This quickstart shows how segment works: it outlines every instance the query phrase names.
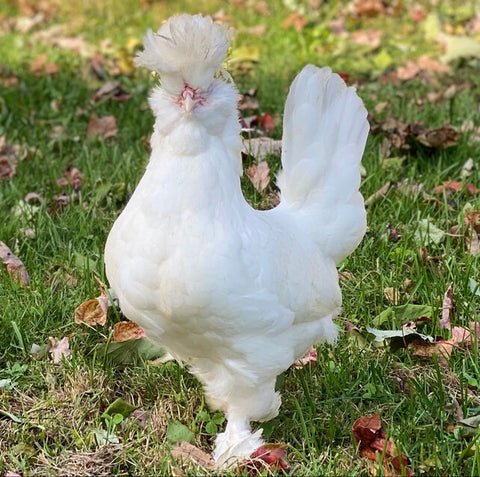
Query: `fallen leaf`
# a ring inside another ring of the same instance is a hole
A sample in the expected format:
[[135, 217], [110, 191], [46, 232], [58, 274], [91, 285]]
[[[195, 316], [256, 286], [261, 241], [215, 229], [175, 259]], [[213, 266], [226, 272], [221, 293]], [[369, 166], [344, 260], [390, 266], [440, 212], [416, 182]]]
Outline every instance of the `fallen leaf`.
[[26, 194], [24, 198], [24, 201], [28, 203], [33, 202], [38, 202], [36, 203], [41, 204], [43, 203], [43, 199], [42, 196], [37, 193], [33, 192], [30, 192]]
[[123, 321], [115, 324], [113, 328], [113, 337], [112, 342], [123, 342], [132, 339], [146, 338], [145, 332], [135, 323], [130, 321]]
[[397, 324], [417, 320], [420, 318], [431, 318], [433, 315], [433, 307], [428, 305], [408, 304], [397, 306], [392, 306], [384, 310], [373, 319], [372, 323], [376, 326], [381, 326], [392, 322]]
[[398, 304], [400, 300], [400, 294], [399, 290], [392, 287], [386, 287], [384, 290], [384, 294], [388, 302], [392, 305], [398, 305]]
[[441, 56], [440, 60], [446, 63], [459, 58], [464, 58], [471, 57], [480, 58], [480, 43], [477, 39], [465, 36], [461, 36], [445, 34], [444, 33], [440, 36], [440, 40], [444, 45], [444, 49], [445, 53]]
[[248, 475], [251, 475], [257, 472], [260, 473], [266, 469], [270, 471], [277, 472], [290, 469], [290, 465], [286, 458], [287, 446], [283, 444], [265, 444], [261, 446], [250, 455], [249, 460], [241, 467], [249, 470]]
[[371, 17], [382, 16], [386, 14], [384, 3], [380, 0], [355, 0], [349, 4], [349, 5], [354, 14], [359, 17], [364, 17], [368, 18]]
[[273, 134], [275, 127], [274, 121], [272, 116], [270, 113], [266, 112], [259, 117], [257, 117], [257, 120], [262, 127], [266, 133], [268, 135], [269, 135]]
[[54, 196], [54, 202], [47, 210], [48, 213], [52, 215], [64, 209], [69, 205], [70, 201], [70, 196], [69, 196], [65, 194], [61, 194]]
[[21, 159], [20, 155], [21, 151], [21, 146], [17, 144], [7, 144], [6, 141], [5, 134], [0, 137], [0, 180], [8, 179], [16, 175], [16, 167], [18, 163], [19, 159]]
[[138, 407], [130, 404], [121, 398], [117, 398], [114, 402], [110, 404], [104, 412], [104, 415], [113, 416], [116, 414], [121, 414], [124, 418], [128, 418]]
[[465, 219], [464, 217], [465, 224], [467, 228], [475, 229], [477, 232], [480, 231], [480, 210], [473, 210], [469, 211], [465, 210], [464, 215], [465, 213]]
[[189, 460], [193, 461], [197, 465], [208, 469], [212, 469], [215, 465], [212, 455], [200, 449], [189, 442], [184, 441], [174, 445], [171, 450], [171, 454], [174, 458], [179, 460], [184, 463]]
[[7, 268], [7, 272], [13, 277], [14, 281], [18, 282], [21, 286], [26, 286], [30, 285], [30, 278], [25, 266], [21, 260], [14, 254], [4, 242], [0, 241], [0, 258], [2, 262]]
[[97, 102], [105, 98], [110, 98], [118, 102], [123, 102], [127, 100], [132, 96], [122, 89], [118, 81], [108, 81], [98, 90], [92, 95], [91, 99], [93, 102]]
[[166, 351], [154, 344], [145, 338], [135, 339], [120, 342], [99, 343], [96, 348], [98, 355], [105, 359], [120, 365], [134, 365], [145, 360], [157, 359], [166, 355]]
[[421, 5], [416, 4], [418, 5], [414, 5], [413, 9], [409, 12], [409, 17], [413, 22], [418, 23], [425, 19], [427, 15], [427, 13], [423, 10]]
[[173, 444], [184, 442], [194, 443], [195, 438], [194, 433], [186, 426], [177, 421], [173, 421], [168, 424], [166, 435], [166, 439], [168, 443]]
[[141, 409], [135, 409], [132, 413], [130, 417], [133, 419], [135, 419], [137, 423], [140, 428], [146, 428], [149, 422], [152, 418], [152, 412]]
[[0, 179], [7, 179], [13, 177], [16, 173], [16, 166], [15, 162], [9, 160], [8, 158], [4, 157], [0, 157]]
[[304, 356], [296, 360], [293, 364], [294, 368], [299, 369], [300, 369], [308, 365], [313, 366], [317, 365], [318, 354], [316, 348], [313, 347], [308, 350]]
[[101, 294], [99, 297], [84, 302], [75, 309], [74, 318], [75, 323], [80, 324], [84, 324], [90, 327], [97, 325], [104, 326], [106, 322], [109, 303], [105, 285], [97, 277], [96, 279], [100, 288]]
[[19, 229], [19, 231], [25, 238], [29, 239], [33, 239], [36, 237], [36, 233], [35, 232], [32, 228], [25, 228], [23, 227]]
[[428, 245], [432, 243], [438, 245], [443, 241], [445, 236], [445, 232], [437, 227], [427, 219], [423, 219], [418, 222], [417, 229], [414, 234], [414, 238], [418, 243]]
[[346, 31], [345, 24], [346, 20], [345, 17], [339, 17], [341, 18], [336, 18], [328, 21], [327, 24], [330, 29], [331, 33], [336, 36], [348, 36], [347, 29]]
[[474, 163], [473, 158], [468, 158], [467, 160], [462, 167], [462, 169], [460, 175], [461, 179], [464, 180], [470, 176], [474, 168]]
[[43, 53], [36, 58], [31, 65], [30, 70], [34, 75], [39, 76], [43, 74], [53, 75], [59, 72], [58, 65], [52, 62], [47, 63], [47, 53]]
[[453, 296], [453, 290], [450, 284], [445, 292], [442, 306], [441, 317], [439, 322], [442, 327], [447, 329], [451, 329], [451, 318], [453, 318], [455, 311], [455, 304]]
[[55, 363], [60, 363], [63, 358], [70, 358], [71, 352], [69, 346], [69, 341], [70, 337], [67, 336], [58, 341], [54, 337], [49, 337], [50, 345], [49, 353], [52, 355], [53, 361]]
[[270, 170], [267, 161], [261, 161], [260, 163], [251, 165], [245, 170], [246, 174], [249, 178], [253, 185], [255, 189], [261, 193], [265, 190], [268, 185], [270, 181]]
[[391, 182], [389, 181], [367, 199], [365, 201], [365, 207], [369, 206], [375, 202], [381, 199], [386, 195], [390, 188], [391, 184]]
[[77, 167], [73, 167], [71, 162], [68, 162], [66, 169], [61, 177], [57, 181], [57, 185], [61, 187], [71, 186], [76, 192], [80, 191], [82, 184], [83, 179], [83, 175]]
[[462, 327], [456, 326], [452, 328], [452, 339], [454, 344], [458, 345], [462, 343], [471, 348], [475, 341], [480, 341], [480, 323], [473, 321], [469, 323], [469, 328]]
[[94, 136], [99, 136], [104, 139], [115, 136], [117, 134], [118, 130], [116, 123], [116, 120], [114, 116], [106, 116], [99, 118], [94, 112], [90, 119], [87, 129], [87, 138], [90, 138]]
[[430, 128], [426, 129], [416, 136], [416, 139], [422, 144], [428, 147], [437, 148], [448, 148], [454, 146], [458, 144], [460, 138], [460, 134], [456, 130], [449, 126], [445, 125], [437, 129]]
[[404, 67], [399, 67], [397, 70], [397, 77], [402, 80], [407, 80], [411, 79], [419, 74], [419, 73], [424, 72], [440, 74], [444, 74], [450, 72], [451, 68], [447, 65], [424, 54], [415, 61], [408, 60]]
[[478, 234], [476, 230], [472, 228], [470, 235], [471, 236], [465, 236], [465, 240], [466, 246], [469, 252], [472, 256], [476, 256], [480, 250], [480, 246]]
[[287, 29], [293, 26], [294, 28], [297, 32], [301, 32], [305, 27], [308, 23], [308, 20], [304, 17], [296, 12], [290, 12], [287, 16], [282, 23], [282, 27], [286, 29]]
[[453, 339], [449, 340], [441, 340], [433, 342], [426, 341], [422, 339], [415, 339], [408, 344], [407, 349], [413, 350], [413, 355], [426, 358], [431, 358], [435, 355], [439, 363], [447, 368], [448, 364], [447, 360], [451, 355], [455, 342]]
[[477, 195], [480, 189], [476, 188], [472, 183], [465, 184], [467, 183], [456, 181], [443, 181], [443, 183], [435, 187], [433, 191], [435, 193], [443, 193], [444, 191], [448, 194], [449, 191], [459, 192], [460, 191], [465, 190], [471, 195]]
[[408, 466], [408, 460], [405, 454], [400, 455], [392, 437], [386, 438], [386, 432], [383, 430], [379, 414], [377, 413], [373, 416], [363, 416], [357, 419], [353, 425], [352, 430], [360, 452], [362, 456], [377, 464], [382, 464], [384, 474], [389, 476], [398, 475], [405, 475], [409, 477], [413, 476], [413, 472]]
[[343, 272], [339, 272], [338, 275], [339, 280], [343, 281], [356, 278], [352, 275], [354, 274], [348, 271], [341, 271]]
[[388, 225], [387, 228], [388, 236], [389, 240], [394, 241], [392, 242], [397, 242], [402, 239], [400, 238], [402, 237], [397, 231], [395, 227], [391, 225]]
[[259, 25], [252, 26], [247, 28], [248, 33], [250, 33], [250, 34], [262, 37], [264, 36], [267, 30], [267, 28], [265, 24], [257, 24]]
[[377, 49], [381, 45], [382, 32], [378, 30], [371, 29], [367, 30], [358, 30], [353, 32], [351, 36], [351, 40], [356, 43], [369, 46], [373, 50]]

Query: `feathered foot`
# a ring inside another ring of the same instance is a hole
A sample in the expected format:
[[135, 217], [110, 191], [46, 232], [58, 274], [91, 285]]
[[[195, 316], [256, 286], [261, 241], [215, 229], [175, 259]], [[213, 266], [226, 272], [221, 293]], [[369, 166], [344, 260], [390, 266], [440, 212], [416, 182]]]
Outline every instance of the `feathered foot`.
[[229, 417], [225, 432], [218, 434], [215, 443], [215, 449], [213, 455], [217, 467], [227, 467], [249, 457], [255, 451], [265, 443], [261, 436], [263, 429], [259, 429], [252, 434], [248, 419], [244, 418]]

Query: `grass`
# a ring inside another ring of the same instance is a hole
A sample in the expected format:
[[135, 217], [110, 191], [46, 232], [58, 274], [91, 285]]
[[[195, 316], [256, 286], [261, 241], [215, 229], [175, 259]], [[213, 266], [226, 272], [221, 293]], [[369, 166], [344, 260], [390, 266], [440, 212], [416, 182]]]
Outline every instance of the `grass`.
[[[468, 119], [480, 124], [478, 64], [471, 60], [458, 60], [452, 73], [431, 84], [418, 79], [405, 82], [382, 81], [385, 72], [374, 65], [378, 51], [367, 51], [330, 34], [325, 21], [336, 18], [346, 2], [325, 2], [319, 10], [305, 11], [311, 23], [300, 32], [281, 26], [290, 10], [278, 2], [267, 3], [268, 13], [262, 13], [259, 1], [248, 5], [210, 1], [177, 3], [175, 8], [166, 3], [108, 1], [61, 2], [48, 21], [24, 35], [8, 30], [0, 38], [0, 79], [16, 77], [17, 83], [2, 88], [0, 98], [0, 136], [5, 135], [7, 144], [21, 144], [29, 153], [17, 166], [17, 175], [0, 183], [0, 237], [24, 262], [31, 278], [31, 287], [21, 287], [0, 267], [0, 380], [9, 380], [0, 390], [0, 472], [17, 472], [26, 475], [165, 475], [181, 471], [187, 476], [210, 473], [192, 465], [181, 466], [172, 460], [166, 435], [169, 423], [181, 422], [194, 432], [196, 445], [210, 451], [214, 438], [206, 425], [215, 418], [206, 406], [199, 383], [175, 362], [157, 366], [145, 361], [128, 367], [107, 363], [94, 347], [111, 334], [112, 323], [122, 320], [118, 311], [112, 310], [106, 328], [90, 329], [74, 324], [73, 311], [82, 302], [99, 294], [94, 275], [104, 280], [103, 248], [109, 229], [137, 184], [149, 155], [141, 138], [150, 134], [153, 122], [151, 113], [144, 108], [152, 81], [145, 73], [132, 70], [128, 62], [134, 50], [126, 45], [176, 11], [215, 13], [222, 8], [238, 29], [232, 55], [242, 47], [250, 47], [246, 60], [230, 64], [240, 92], [255, 86], [261, 110], [281, 116], [288, 84], [304, 63], [329, 64], [336, 70], [349, 72], [359, 83], [358, 90], [370, 111], [381, 101], [389, 102], [385, 112], [375, 116], [380, 123], [391, 115], [406, 122], [418, 121], [435, 128], [448, 121], [457, 129]], [[335, 347], [320, 347], [317, 367], [286, 371], [283, 384], [283, 403], [279, 417], [263, 425], [268, 441], [288, 443], [290, 475], [366, 475], [370, 464], [357, 451], [352, 434], [352, 424], [359, 416], [380, 413], [386, 430], [401, 451], [408, 455], [416, 475], [479, 475], [478, 431], [466, 432], [457, 426], [459, 411], [466, 417], [480, 414], [478, 345], [467, 351], [454, 350], [447, 366], [416, 357], [404, 348], [395, 353], [367, 342], [363, 347], [344, 335]], [[480, 282], [478, 258], [469, 254], [463, 240], [448, 235], [440, 245], [426, 245], [429, 255], [441, 257], [436, 261], [422, 260], [415, 234], [419, 221], [427, 217], [444, 232], [458, 224], [458, 234], [465, 234], [464, 207], [480, 208], [478, 196], [462, 192], [435, 196], [437, 201], [425, 200], [424, 195], [403, 194], [394, 186], [368, 208], [369, 231], [357, 251], [340, 266], [355, 277], [341, 282], [345, 304], [339, 326], [348, 320], [363, 331], [389, 304], [383, 293], [387, 286], [401, 291], [400, 302], [433, 305], [435, 317], [421, 330], [427, 334], [449, 336], [438, 322], [447, 283], [454, 286], [457, 326], [478, 320], [478, 297], [470, 290], [470, 278]], [[370, 135], [363, 162], [366, 172], [361, 191], [368, 198], [388, 182], [416, 181], [429, 193], [444, 180], [459, 180], [465, 160], [479, 158], [480, 146], [464, 133], [455, 148], [429, 149], [416, 144], [409, 150], [396, 152], [404, 161], [385, 161], [380, 150], [385, 133]], [[56, 23], [67, 24], [67, 36], [83, 34], [86, 40], [98, 46], [108, 36], [113, 46], [104, 54], [110, 63], [105, 71], [127, 62], [117, 79], [132, 98], [123, 103], [104, 100], [93, 104], [89, 98], [104, 83], [88, 73], [87, 61], [76, 54], [32, 40], [32, 35]], [[406, 0], [401, 18], [382, 16], [346, 22], [349, 30], [372, 28], [384, 30], [382, 49], [392, 57], [387, 72], [422, 53], [439, 54], [438, 44], [422, 41], [423, 33], [407, 17], [412, 4]], [[111, 428], [119, 443], [98, 446], [96, 433], [106, 429], [105, 410], [118, 396], [149, 414], [145, 424], [129, 417]], [[58, 339], [71, 334], [72, 357], [56, 365], [48, 359], [34, 359], [30, 352], [32, 344], [46, 344], [50, 336]], [[116, 116], [119, 133], [111, 139], [86, 141], [85, 134], [91, 113]], [[71, 189], [61, 189], [56, 182], [70, 162], [83, 173], [83, 185], [77, 202]], [[59, 66], [59, 74], [34, 76], [30, 71], [31, 62], [43, 51]], [[444, 25], [459, 26], [465, 21], [447, 0], [435, 8]], [[428, 92], [445, 90], [450, 84], [467, 84], [451, 98], [432, 104], [425, 100]], [[34, 209], [20, 205], [27, 192], [39, 193], [45, 200]], [[51, 214], [56, 196], [63, 192], [72, 197], [69, 206]], [[265, 198], [244, 179], [245, 196], [257, 205]], [[22, 14], [11, 2], [0, 8], [0, 18]], [[395, 227], [402, 239], [394, 243], [386, 233], [388, 224]], [[256, 37], [248, 28], [265, 23], [265, 37]], [[480, 169], [475, 167], [468, 181], [480, 185]], [[32, 228], [36, 238], [27, 240], [20, 229]], [[398, 330], [402, 323], [388, 322], [384, 327]], [[278, 158], [269, 157], [272, 170], [278, 169]], [[405, 280], [411, 280], [414, 286], [406, 291]], [[462, 12], [474, 6], [466, 1]], [[250, 61], [258, 53], [260, 62]]]

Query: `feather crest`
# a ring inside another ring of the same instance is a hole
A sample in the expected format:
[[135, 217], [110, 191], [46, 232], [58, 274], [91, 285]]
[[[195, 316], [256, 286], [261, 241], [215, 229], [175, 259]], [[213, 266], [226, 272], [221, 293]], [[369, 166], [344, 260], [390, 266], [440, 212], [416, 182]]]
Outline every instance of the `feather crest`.
[[211, 17], [207, 16], [182, 14], [168, 19], [155, 34], [150, 29], [143, 38], [144, 50], [138, 53], [135, 59], [136, 64], [147, 68], [160, 74], [163, 88], [172, 93], [177, 93], [186, 83], [194, 88], [207, 89], [216, 73], [222, 70], [222, 63], [225, 58], [229, 45], [229, 41], [233, 33], [227, 26], [214, 23]]

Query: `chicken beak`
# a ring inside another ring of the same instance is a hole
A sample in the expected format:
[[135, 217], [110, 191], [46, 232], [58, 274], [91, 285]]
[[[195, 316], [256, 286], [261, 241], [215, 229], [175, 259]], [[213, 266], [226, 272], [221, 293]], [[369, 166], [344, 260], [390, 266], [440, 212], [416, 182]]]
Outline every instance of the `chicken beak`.
[[193, 110], [196, 104], [196, 102], [192, 95], [190, 94], [185, 94], [184, 97], [183, 106], [186, 112], [189, 113]]
[[187, 84], [181, 94], [180, 104], [184, 109], [187, 113], [190, 113], [195, 107], [198, 101], [197, 100], [196, 91], [189, 86]]

